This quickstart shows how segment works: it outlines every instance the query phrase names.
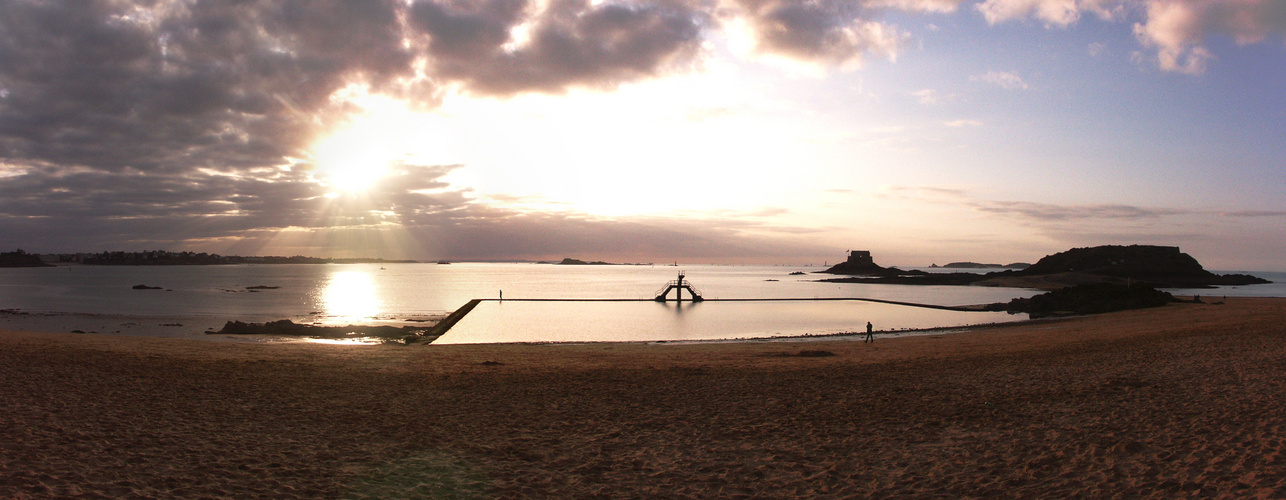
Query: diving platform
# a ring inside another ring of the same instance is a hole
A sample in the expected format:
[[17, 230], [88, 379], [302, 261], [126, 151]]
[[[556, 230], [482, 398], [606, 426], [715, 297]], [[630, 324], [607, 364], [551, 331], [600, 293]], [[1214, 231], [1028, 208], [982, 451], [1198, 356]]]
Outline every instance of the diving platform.
[[691, 297], [691, 302], [700, 302], [705, 301], [700, 292], [695, 288], [686, 280], [684, 271], [679, 271], [677, 280], [669, 281], [666, 286], [656, 292], [654, 301], [659, 302], [667, 302], [670, 291], [674, 289], [677, 303], [683, 301], [683, 290], [687, 290]]

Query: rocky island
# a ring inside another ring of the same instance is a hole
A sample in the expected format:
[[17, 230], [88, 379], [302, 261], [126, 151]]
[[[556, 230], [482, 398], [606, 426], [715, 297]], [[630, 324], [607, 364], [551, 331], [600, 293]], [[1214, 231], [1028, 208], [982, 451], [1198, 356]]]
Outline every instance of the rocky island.
[[849, 282], [885, 284], [998, 286], [1052, 290], [1083, 284], [1106, 283], [1125, 285], [1138, 285], [1157, 288], [1211, 288], [1217, 286], [1261, 284], [1270, 282], [1254, 276], [1240, 274], [1218, 275], [1205, 270], [1198, 261], [1177, 247], [1144, 245], [1107, 245], [1098, 247], [1077, 248], [1047, 256], [1025, 269], [986, 273], [929, 273], [880, 267], [873, 262], [868, 251], [854, 251], [847, 261], [822, 272], [851, 276], [822, 280], [829, 282]]
[[589, 262], [577, 259], [571, 258], [563, 258], [565, 259], [555, 264], [560, 265], [614, 265], [614, 264], [602, 261], [595, 261]]
[[875, 264], [869, 251], [851, 251], [847, 260], [829, 268], [821, 273], [848, 275], [853, 277], [825, 279], [819, 281], [829, 282], [924, 285], [967, 285], [975, 283], [982, 275], [975, 273], [929, 273], [917, 270], [904, 270], [894, 267], [886, 268]]
[[553, 264], [558, 265], [612, 265], [635, 266], [653, 265], [652, 264], [632, 263], [614, 263], [602, 261], [591, 261], [589, 262], [572, 258], [565, 258], [561, 261]]
[[846, 261], [837, 264], [822, 272], [824, 273], [885, 278], [896, 278], [906, 276], [923, 276], [929, 274], [922, 271], [912, 270], [905, 271], [894, 267], [885, 268], [874, 263], [871, 252], [863, 250], [852, 250]]

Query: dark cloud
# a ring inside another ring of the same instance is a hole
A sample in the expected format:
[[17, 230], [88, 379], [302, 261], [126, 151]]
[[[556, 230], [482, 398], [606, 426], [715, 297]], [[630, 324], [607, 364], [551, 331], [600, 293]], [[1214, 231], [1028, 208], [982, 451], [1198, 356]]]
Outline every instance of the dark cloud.
[[1041, 221], [1057, 221], [1083, 219], [1150, 219], [1186, 213], [1185, 211], [1169, 209], [1149, 208], [1117, 204], [1083, 205], [1061, 205], [1031, 202], [996, 201], [992, 200], [979, 200], [972, 204], [975, 209], [987, 213], [1002, 215], [1009, 215]]
[[[658, 3], [640, 4], [604, 3], [594, 6], [586, 0], [553, 0], [541, 13], [529, 19], [523, 15], [537, 6], [522, 0], [491, 0], [480, 2], [417, 2], [411, 7], [410, 24], [427, 38], [427, 50], [436, 75], [465, 82], [470, 90], [481, 93], [506, 94], [532, 90], [556, 92], [573, 85], [604, 87], [643, 77], [652, 76], [663, 70], [684, 65], [694, 59], [700, 47], [704, 15], [679, 3]], [[514, 39], [514, 29], [522, 26], [527, 39]]]
[[150, 9], [119, 2], [93, 2], [10, 2], [0, 9], [0, 80], [8, 93], [0, 102], [0, 152], [7, 161], [117, 171], [129, 168], [154, 173], [181, 173], [197, 167], [228, 169], [282, 164], [285, 157], [296, 156], [318, 129], [319, 118], [330, 106], [329, 95], [351, 80], [384, 86], [404, 72], [412, 56], [403, 48], [393, 1], [198, 2], [193, 4], [159, 4]]
[[967, 191], [959, 189], [922, 186], [912, 187], [900, 186], [889, 189], [889, 196], [926, 202], [961, 206], [992, 215], [1010, 216], [1035, 222], [1052, 222], [1075, 221], [1087, 219], [1116, 220], [1127, 221], [1132, 220], [1155, 219], [1168, 216], [1183, 215], [1193, 213], [1189, 211], [1166, 208], [1151, 208], [1120, 204], [1069, 205], [1035, 202], [979, 199]]
[[[187, 3], [133, 3], [105, 1], [79, 2], [5, 2], [0, 10], [0, 156], [5, 162], [118, 171], [130, 168], [153, 173], [182, 173], [197, 167], [230, 170], [283, 164], [286, 157], [301, 157], [304, 146], [328, 123], [351, 110], [330, 97], [351, 83], [433, 104], [442, 83], [455, 80], [483, 93], [556, 92], [573, 85], [604, 86], [651, 75], [693, 58], [700, 41], [700, 16], [675, 4], [599, 5], [560, 0], [534, 17], [527, 2], [512, 0], [442, 4], [422, 1], [409, 6], [397, 0], [255, 1], [216, 0]], [[512, 28], [529, 22], [531, 41], [512, 50], [506, 49]], [[433, 71], [425, 73], [420, 62], [426, 62]]]
[[456, 166], [402, 166], [362, 194], [331, 196], [322, 186], [304, 179], [297, 173], [283, 172], [279, 175], [240, 176], [208, 172], [197, 172], [181, 175], [151, 175], [143, 173], [114, 173], [84, 169], [72, 172], [35, 170], [0, 181], [0, 218], [70, 219], [90, 227], [100, 221], [128, 220], [165, 222], [219, 219], [228, 232], [260, 228], [313, 227], [367, 224], [375, 212], [386, 221], [405, 220], [466, 206], [469, 202], [463, 191], [452, 188], [440, 179]]
[[[128, 175], [89, 170], [56, 174], [34, 171], [0, 180], [0, 235], [21, 235], [22, 248], [61, 252], [107, 249], [140, 250], [157, 248], [251, 254], [303, 254], [325, 256], [381, 255], [385, 257], [458, 260], [555, 259], [573, 255], [633, 262], [666, 259], [730, 262], [777, 258], [789, 261], [818, 253], [810, 244], [790, 242], [797, 233], [756, 221], [767, 214], [724, 214], [711, 220], [674, 217], [615, 220], [574, 213], [526, 213], [475, 202], [466, 190], [454, 188], [441, 179], [457, 166], [401, 166], [361, 194], [330, 196], [318, 184], [298, 181], [289, 172], [270, 180], [208, 172], [179, 176]], [[335, 243], [361, 241], [359, 246]]]
[[[61, 1], [0, 1], [0, 237], [49, 250], [182, 248], [218, 243], [245, 250], [298, 233], [360, 231], [396, 226], [423, 248], [440, 248], [453, 256], [553, 255], [577, 246], [625, 255], [630, 247], [682, 256], [771, 252], [790, 245], [751, 236], [745, 225], [667, 220], [623, 222], [565, 214], [537, 216], [485, 205], [442, 179], [454, 166], [400, 166], [364, 195], [333, 196], [309, 173], [308, 146], [320, 135], [359, 110], [337, 93], [354, 87], [409, 100], [420, 107], [435, 108], [445, 92], [460, 90], [477, 94], [558, 93], [574, 87], [607, 88], [696, 64], [715, 9], [714, 0], [659, 0], [628, 2], [493, 0], [205, 0], [169, 2], [105, 0]], [[811, 48], [834, 46], [831, 35], [853, 27], [851, 18], [833, 24], [816, 17], [819, 13], [779, 3], [753, 12], [778, 24], [766, 46], [789, 48], [808, 58]], [[764, 225], [757, 234], [786, 233]]]
[[883, 2], [867, 2], [851, 0], [735, 0], [732, 18], [746, 21], [752, 31], [758, 52], [783, 56], [793, 59], [832, 65], [852, 65], [861, 63], [866, 53], [894, 58], [908, 37], [893, 26], [874, 20], [887, 5]]
[[1244, 210], [1240, 211], [1221, 212], [1219, 215], [1226, 217], [1243, 218], [1265, 218], [1286, 217], [1286, 211], [1273, 211], [1251, 210]]

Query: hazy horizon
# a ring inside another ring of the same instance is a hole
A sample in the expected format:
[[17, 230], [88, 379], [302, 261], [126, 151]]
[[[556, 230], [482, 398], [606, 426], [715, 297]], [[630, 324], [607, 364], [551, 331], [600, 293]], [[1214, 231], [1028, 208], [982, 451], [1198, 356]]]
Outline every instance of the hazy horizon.
[[224, 254], [469, 261], [556, 261], [566, 257], [622, 263], [817, 264], [842, 260], [849, 249], [870, 250], [881, 265], [924, 266], [954, 262], [1028, 262], [1075, 247], [1140, 244], [1178, 246], [1209, 269], [1286, 271], [1286, 94], [1286, 3], [1269, 0], [600, 0], [141, 2], [103, 0], [83, 3], [14, 1], [0, 5], [0, 244], [34, 253], [167, 250]]

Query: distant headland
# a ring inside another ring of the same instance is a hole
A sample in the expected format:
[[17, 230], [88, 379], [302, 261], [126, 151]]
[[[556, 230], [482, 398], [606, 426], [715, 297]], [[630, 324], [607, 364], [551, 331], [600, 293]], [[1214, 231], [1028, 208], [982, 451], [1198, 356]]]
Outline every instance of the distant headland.
[[852, 251], [846, 261], [827, 269], [824, 273], [846, 275], [852, 277], [828, 279], [821, 281], [890, 284], [937, 285], [967, 285], [1030, 288], [1050, 290], [1085, 284], [1104, 283], [1147, 286], [1158, 288], [1209, 288], [1217, 286], [1263, 284], [1271, 281], [1244, 274], [1217, 275], [1206, 270], [1191, 256], [1180, 251], [1179, 247], [1140, 245], [1119, 246], [1108, 245], [1073, 249], [1044, 257], [1028, 267], [984, 274], [972, 273], [928, 273], [923, 271], [881, 267], [874, 263], [869, 251]]
[[39, 254], [33, 254], [27, 253], [20, 249], [10, 252], [0, 252], [0, 268], [25, 267], [48, 267], [52, 264], [45, 263]]
[[941, 266], [934, 264], [928, 267], [933, 268], [966, 269], [1024, 269], [1030, 267], [1031, 263], [1022, 263], [1022, 262], [1006, 264], [1005, 265], [999, 264], [968, 262], [954, 262]]
[[323, 258], [299, 256], [228, 256], [208, 253], [157, 251], [131, 252], [116, 251], [95, 253], [56, 254], [32, 254], [19, 250], [0, 253], [0, 267], [45, 267], [57, 264], [103, 265], [114, 266], [221, 265], [244, 264], [344, 264], [367, 263], [413, 263], [418, 261], [410, 260], [391, 260], [379, 258]]

